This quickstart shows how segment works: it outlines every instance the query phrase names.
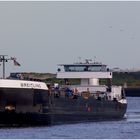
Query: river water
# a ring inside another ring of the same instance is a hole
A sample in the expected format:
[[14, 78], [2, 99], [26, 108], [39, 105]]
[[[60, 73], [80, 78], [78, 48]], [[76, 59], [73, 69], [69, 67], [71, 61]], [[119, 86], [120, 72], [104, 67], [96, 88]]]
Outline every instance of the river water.
[[118, 121], [114, 121], [94, 122], [84, 123], [70, 124], [60, 125], [41, 127], [34, 127], [14, 128], [0, 128], [0, 139], [6, 138], [9, 139], [7, 138], [13, 139], [11, 138], [18, 139], [27, 139], [25, 138], [32, 139], [43, 139], [41, 138], [48, 139], [99, 139], [119, 139], [136, 139], [140, 139], [140, 97], [129, 97], [127, 98], [128, 102], [128, 106], [126, 115], [126, 119], [125, 119]]

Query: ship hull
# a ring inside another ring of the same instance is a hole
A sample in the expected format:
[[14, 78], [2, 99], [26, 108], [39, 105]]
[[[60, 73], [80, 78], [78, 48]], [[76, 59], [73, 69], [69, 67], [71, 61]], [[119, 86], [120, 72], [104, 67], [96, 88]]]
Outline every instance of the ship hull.
[[125, 93], [126, 97], [140, 97], [140, 87], [133, 87], [135, 88], [131, 87], [133, 88], [125, 88]]
[[[71, 110], [65, 111], [60, 109], [59, 111], [56, 111], [56, 108], [53, 108], [41, 113], [37, 112], [35, 113], [31, 111], [31, 112], [24, 113], [14, 112], [1, 111], [0, 114], [0, 126], [37, 126], [50, 125], [63, 124], [74, 123], [83, 122], [100, 121], [104, 121], [119, 120], [124, 118], [124, 115], [126, 111], [127, 106], [128, 105], [124, 104], [123, 105], [119, 103], [118, 105], [117, 103], [113, 106], [117, 106], [114, 108], [113, 107], [111, 108], [105, 109], [104, 107], [98, 106], [99, 105], [105, 106], [107, 104], [103, 103], [98, 103], [97, 105], [94, 109], [94, 111], [89, 109], [90, 108], [86, 108], [86, 110], [83, 108], [84, 111], [76, 111], [71, 108]], [[96, 105], [96, 104], [97, 103], [93, 104]], [[113, 103], [109, 104], [112, 105], [112, 104]], [[107, 105], [109, 105], [108, 103]]]
[[123, 113], [117, 114], [116, 114], [110, 113], [112, 114], [104, 113], [86, 114], [74, 114], [76, 113], [70, 114], [51, 114], [43, 113], [45, 114], [35, 113], [15, 113], [17, 112], [10, 113], [4, 112], [0, 112], [0, 124], [1, 128], [3, 126], [40, 126], [49, 125], [66, 124], [72, 123], [87, 122], [102, 121], [106, 121], [119, 120], [124, 118]]
[[64, 101], [65, 99], [56, 99], [55, 102], [55, 106], [52, 108], [50, 116], [51, 120], [51, 124], [72, 123], [75, 122], [80, 122], [97, 121], [114, 120], [123, 119], [126, 112], [127, 106], [127, 104], [123, 104], [118, 102], [113, 101], [97, 100], [92, 98], [92, 97], [88, 99], [84, 99], [81, 97], [78, 98], [80, 99], [74, 99], [76, 100], [71, 99], [67, 99]]
[[52, 125], [56, 124], [73, 123], [79, 122], [96, 121], [108, 120], [123, 119], [124, 115], [126, 111], [127, 105], [116, 101], [111, 101], [104, 99], [95, 99], [92, 97], [85, 98], [81, 96], [77, 97], [76, 99], [67, 97], [62, 95], [58, 97], [56, 97], [52, 94], [51, 96], [48, 91], [44, 90], [22, 89], [6, 89], [2, 88], [1, 90], [0, 88], [0, 126], [14, 126], [35, 125]]

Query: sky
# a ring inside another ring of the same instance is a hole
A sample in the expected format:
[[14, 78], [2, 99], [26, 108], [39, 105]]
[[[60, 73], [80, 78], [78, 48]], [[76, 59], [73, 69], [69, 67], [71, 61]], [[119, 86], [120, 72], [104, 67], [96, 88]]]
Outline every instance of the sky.
[[[140, 68], [140, 2], [138, 1], [134, 2], [128, 1], [123, 2], [121, 1], [116, 2], [114, 1], [105, 2], [107, 1], [100, 2], [92, 1], [87, 2], [81, 1], [70, 1], [72, 2], [64, 1], [60, 2], [56, 1], [30, 2], [29, 1], [23, 2], [19, 1], [11, 2], [4, 2], [0, 1], [0, 54], [8, 55], [7, 59], [11, 57], [16, 57], [18, 62], [21, 64], [21, 67], [17, 67], [13, 65], [12, 61], [6, 62], [6, 73], [8, 76], [10, 72], [31, 72], [56, 73], [57, 69], [57, 64], [70, 63], [78, 61], [78, 57], [81, 57], [83, 60], [87, 58], [90, 59], [94, 59], [96, 56], [96, 61], [102, 62], [112, 68], [117, 67], [124, 69], [129, 68]], [[0, 77], [2, 74], [2, 66], [0, 66]]]

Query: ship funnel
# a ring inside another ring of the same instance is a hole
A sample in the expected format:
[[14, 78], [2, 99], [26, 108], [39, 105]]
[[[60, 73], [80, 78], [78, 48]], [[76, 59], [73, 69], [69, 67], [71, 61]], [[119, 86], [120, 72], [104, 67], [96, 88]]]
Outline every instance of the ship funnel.
[[88, 79], [81, 79], [81, 85], [85, 85], [83, 86], [88, 85], [95, 86], [99, 85], [99, 79], [97, 78], [92, 78]]
[[99, 85], [99, 79], [91, 78], [93, 79], [89, 79], [89, 85], [95, 85], [93, 86]]

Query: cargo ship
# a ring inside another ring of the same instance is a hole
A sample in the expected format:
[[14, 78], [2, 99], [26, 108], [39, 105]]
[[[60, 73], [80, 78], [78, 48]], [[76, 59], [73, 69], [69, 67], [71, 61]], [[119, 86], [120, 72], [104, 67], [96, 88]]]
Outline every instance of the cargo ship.
[[128, 87], [124, 89], [125, 91], [125, 96], [128, 97], [140, 97], [140, 87]]
[[[51, 125], [58, 124], [71, 123], [91, 121], [98, 121], [119, 119], [123, 119], [126, 112], [127, 106], [127, 102], [124, 93], [124, 91], [121, 86], [113, 86], [111, 83], [112, 73], [107, 67], [107, 66], [101, 63], [87, 61], [71, 64], [62, 64], [58, 65], [57, 78], [60, 79], [64, 79], [65, 83], [64, 85], [54, 84], [54, 86], [47, 86], [44, 82], [15, 79], [0, 79], [0, 126], [5, 125], [15, 126], [28, 125]], [[80, 79], [80, 85], [71, 85], [68, 79]], [[107, 85], [100, 85], [99, 80], [103, 78], [108, 80]]]

